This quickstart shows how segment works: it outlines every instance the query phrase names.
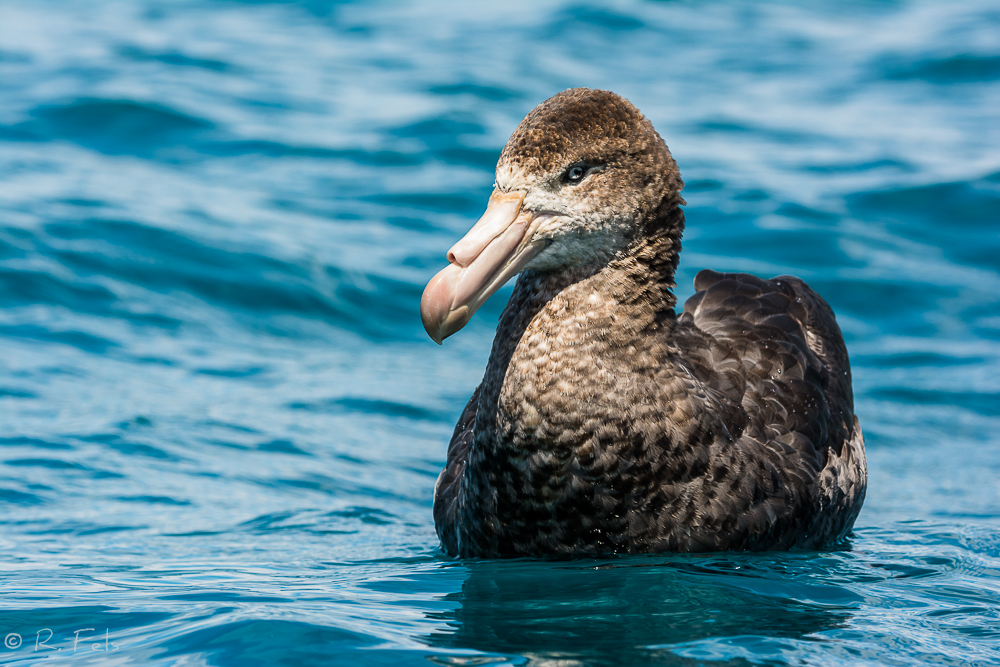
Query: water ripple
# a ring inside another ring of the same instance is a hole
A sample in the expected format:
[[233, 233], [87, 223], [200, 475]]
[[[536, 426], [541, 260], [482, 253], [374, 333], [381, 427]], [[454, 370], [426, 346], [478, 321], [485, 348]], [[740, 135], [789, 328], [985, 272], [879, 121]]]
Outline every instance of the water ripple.
[[[1000, 124], [999, 14], [988, 0], [843, 4], [591, 2], [318, 2], [10, 0], [0, 13], [0, 459], [0, 581], [4, 591], [2, 663], [36, 664], [41, 653], [87, 662], [246, 664], [781, 665], [992, 665], [1000, 661], [1000, 352]], [[430, 498], [453, 425], [482, 372], [507, 287], [443, 351], [425, 339], [417, 312], [422, 287], [444, 262], [443, 253], [483, 211], [499, 150], [523, 115], [546, 96], [573, 85], [610, 88], [632, 98], [665, 137], [686, 176], [687, 226], [677, 291], [683, 302], [700, 268], [802, 276], [834, 305], [852, 356], [856, 405], [869, 445], [870, 489], [858, 526], [848, 542], [826, 551], [566, 560], [450, 561], [438, 550]]]

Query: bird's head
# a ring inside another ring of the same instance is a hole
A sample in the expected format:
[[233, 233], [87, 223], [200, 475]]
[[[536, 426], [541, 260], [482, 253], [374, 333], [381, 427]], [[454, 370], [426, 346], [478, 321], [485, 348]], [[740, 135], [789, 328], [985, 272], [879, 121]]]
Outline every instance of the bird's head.
[[421, 315], [426, 332], [438, 343], [464, 326], [481, 304], [513, 276], [525, 270], [556, 272], [575, 267], [602, 265], [626, 249], [645, 220], [664, 205], [681, 203], [680, 191], [683, 186], [676, 164], [663, 141], [649, 122], [631, 103], [612, 92], [579, 88], [560, 92], [531, 111], [511, 136], [497, 163], [495, 188], [483, 217], [447, 253], [449, 264], [426, 285], [421, 302]]

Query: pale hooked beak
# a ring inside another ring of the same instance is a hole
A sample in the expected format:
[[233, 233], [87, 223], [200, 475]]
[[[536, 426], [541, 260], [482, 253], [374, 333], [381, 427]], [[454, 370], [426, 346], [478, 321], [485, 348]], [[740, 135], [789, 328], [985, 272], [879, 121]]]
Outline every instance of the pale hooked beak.
[[424, 290], [421, 301], [421, 315], [424, 327], [431, 338], [439, 344], [447, 337], [461, 329], [484, 302], [513, 276], [520, 272], [532, 259], [548, 245], [548, 240], [533, 238], [540, 222], [552, 214], [539, 214], [521, 209], [525, 192], [504, 192], [494, 190], [485, 213], [467, 234], [448, 251], [447, 257], [450, 264], [431, 279]]

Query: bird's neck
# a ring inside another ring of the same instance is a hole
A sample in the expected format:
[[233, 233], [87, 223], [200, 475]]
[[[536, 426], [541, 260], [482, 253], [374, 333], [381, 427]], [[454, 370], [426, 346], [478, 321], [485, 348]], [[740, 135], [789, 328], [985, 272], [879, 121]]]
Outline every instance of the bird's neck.
[[678, 261], [685, 215], [675, 203], [664, 204], [663, 209], [636, 226], [636, 231], [624, 249], [602, 264], [569, 268], [558, 272], [527, 272], [521, 276], [499, 323], [490, 365], [506, 365], [515, 348], [525, 335], [546, 335], [568, 341], [567, 334], [572, 330], [593, 335], [610, 334], [620, 344], [648, 329], [672, 323], [676, 301], [674, 276]]
[[[552, 273], [530, 272], [521, 276], [500, 321], [482, 388], [480, 435], [492, 441], [491, 431], [523, 418], [530, 420], [534, 402], [543, 414], [553, 407], [552, 402], [534, 391], [555, 392], [561, 396], [558, 402], [571, 402], [580, 409], [600, 394], [619, 391], [617, 371], [631, 367], [642, 357], [661, 358], [676, 323], [673, 277], [679, 253], [683, 214], [675, 204], [658, 217], [651, 217], [625, 249], [604, 265]], [[520, 415], [516, 401], [523, 402], [527, 415]]]

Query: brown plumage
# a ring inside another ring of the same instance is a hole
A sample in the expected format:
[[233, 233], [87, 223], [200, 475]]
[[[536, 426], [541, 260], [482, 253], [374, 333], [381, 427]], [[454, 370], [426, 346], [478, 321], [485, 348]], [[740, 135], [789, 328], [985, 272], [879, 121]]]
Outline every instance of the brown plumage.
[[[842, 539], [851, 529], [864, 499], [866, 476], [863, 436], [854, 414], [848, 354], [831, 308], [800, 279], [784, 276], [767, 280], [744, 274], [698, 273], [695, 294], [677, 315], [673, 290], [683, 222], [680, 173], [664, 142], [637, 109], [614, 93], [573, 88], [534, 108], [513, 134], [497, 163], [497, 197], [524, 197], [517, 211], [529, 230], [506, 261], [527, 261], [500, 321], [486, 373], [458, 422], [435, 493], [434, 518], [445, 552], [466, 557], [744, 549], [817, 548]], [[458, 329], [436, 324], [471, 302], [461, 326], [479, 302], [462, 301], [460, 287], [431, 303], [429, 284], [423, 309], [427, 330], [438, 340]], [[472, 271], [476, 248], [453, 261], [452, 274]]]

